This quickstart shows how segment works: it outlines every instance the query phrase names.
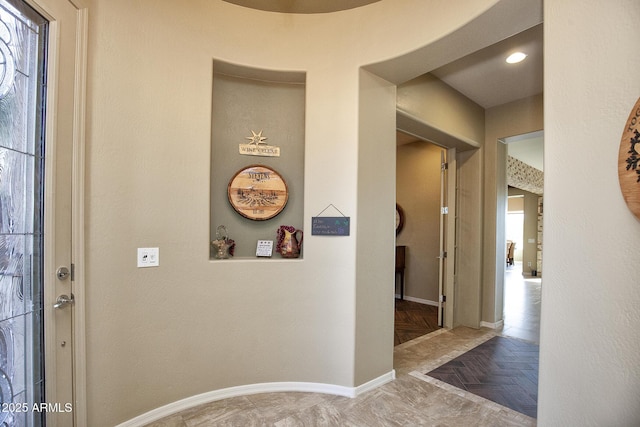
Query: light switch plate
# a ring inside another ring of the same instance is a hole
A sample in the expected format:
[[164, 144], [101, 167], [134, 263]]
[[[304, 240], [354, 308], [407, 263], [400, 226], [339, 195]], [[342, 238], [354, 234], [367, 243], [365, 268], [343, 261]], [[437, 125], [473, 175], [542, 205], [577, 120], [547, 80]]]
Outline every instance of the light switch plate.
[[148, 267], [155, 267], [159, 266], [159, 248], [138, 248], [137, 257], [137, 267], [141, 268]]

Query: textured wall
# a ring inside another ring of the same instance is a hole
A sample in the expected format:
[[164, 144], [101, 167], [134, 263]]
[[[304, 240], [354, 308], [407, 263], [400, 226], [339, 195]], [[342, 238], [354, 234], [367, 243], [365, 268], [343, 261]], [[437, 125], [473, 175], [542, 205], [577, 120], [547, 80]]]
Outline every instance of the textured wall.
[[640, 223], [627, 208], [619, 188], [617, 162], [620, 140], [627, 118], [640, 93], [640, 56], [636, 55], [640, 4], [634, 0], [620, 0], [611, 2], [568, 0], [560, 2], [545, 2], [545, 112], [544, 272], [542, 295], [538, 424], [542, 426], [623, 426], [640, 425], [640, 341], [637, 336], [640, 325], [640, 293], [638, 286], [640, 247], [637, 243], [640, 232]]
[[[402, 9], [392, 0], [382, 0], [364, 8], [331, 14], [291, 15], [254, 11], [221, 1], [195, 0], [186, 5], [171, 0], [93, 0], [90, 11], [87, 147], [87, 394], [90, 426], [113, 425], [161, 406], [202, 393], [239, 385], [283, 381], [313, 382], [352, 387], [392, 369], [392, 339], [378, 336], [379, 329], [392, 330], [392, 312], [371, 323], [372, 309], [356, 313], [356, 240], [359, 233], [366, 234], [368, 257], [358, 259], [360, 271], [392, 271], [392, 238], [380, 233], [385, 211], [373, 209], [393, 199], [393, 157], [388, 157], [389, 168], [379, 175], [366, 172], [367, 181], [359, 181], [360, 150], [367, 150], [369, 141], [359, 139], [360, 130], [368, 127], [367, 119], [360, 121], [360, 66], [412, 51], [458, 28], [496, 2], [492, 0], [467, 0], [455, 10], [444, 0], [408, 0]], [[304, 229], [309, 230], [311, 218], [331, 203], [352, 218], [352, 236], [340, 238], [312, 237], [307, 231], [302, 262], [240, 260], [222, 263], [209, 260], [209, 240], [212, 79], [214, 59], [261, 69], [306, 72], [305, 126]], [[160, 247], [160, 267], [136, 269], [136, 247]], [[385, 273], [371, 277], [370, 300], [392, 298]], [[372, 204], [359, 204], [359, 196], [384, 188], [385, 195]], [[359, 216], [381, 215], [358, 226]], [[388, 224], [393, 228], [393, 210], [388, 208]], [[378, 139], [371, 145], [374, 150], [386, 141]], [[388, 114], [396, 105], [380, 106]], [[393, 134], [387, 143], [395, 150]], [[379, 351], [385, 341], [390, 349]], [[386, 138], [384, 132], [370, 138]]]

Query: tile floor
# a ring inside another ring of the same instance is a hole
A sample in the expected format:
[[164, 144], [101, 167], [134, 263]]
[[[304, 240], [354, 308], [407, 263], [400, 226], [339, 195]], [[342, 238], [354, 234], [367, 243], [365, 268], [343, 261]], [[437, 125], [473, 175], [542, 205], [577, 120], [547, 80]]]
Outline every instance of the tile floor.
[[533, 418], [537, 415], [539, 348], [537, 344], [515, 338], [502, 336], [496, 336], [482, 344], [439, 367], [424, 374], [430, 377], [512, 409]]
[[[352, 399], [343, 397], [313, 393], [280, 393], [258, 394], [227, 399], [192, 408], [148, 425], [150, 427], [243, 426], [467, 426], [536, 426], [536, 421], [532, 418], [454, 387], [425, 381], [422, 374], [438, 367], [497, 335], [502, 332], [484, 328], [478, 330], [464, 327], [451, 330], [442, 329], [394, 347], [394, 367], [396, 371], [396, 380]], [[538, 343], [539, 329], [539, 278], [531, 283], [513, 269], [505, 287], [505, 299], [509, 315], [505, 320], [504, 333], [523, 339], [534, 338]], [[532, 296], [530, 304], [516, 302], [518, 297]], [[533, 325], [522, 319], [518, 319], [518, 313], [532, 321]]]
[[503, 335], [510, 336], [537, 343], [539, 343], [540, 327], [541, 287], [542, 281], [540, 277], [523, 276], [521, 263], [516, 263], [514, 266], [508, 267], [505, 274], [504, 305], [504, 325], [502, 331]]

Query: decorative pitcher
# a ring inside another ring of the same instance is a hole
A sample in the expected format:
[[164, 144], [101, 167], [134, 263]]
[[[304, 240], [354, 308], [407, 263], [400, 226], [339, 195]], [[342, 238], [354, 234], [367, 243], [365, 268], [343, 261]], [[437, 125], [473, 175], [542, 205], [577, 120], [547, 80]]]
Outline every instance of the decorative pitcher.
[[[278, 241], [276, 250], [280, 253], [283, 258], [298, 258], [302, 247], [303, 235], [303, 231], [291, 226], [281, 226], [278, 230]], [[300, 234], [298, 239], [298, 233]]]

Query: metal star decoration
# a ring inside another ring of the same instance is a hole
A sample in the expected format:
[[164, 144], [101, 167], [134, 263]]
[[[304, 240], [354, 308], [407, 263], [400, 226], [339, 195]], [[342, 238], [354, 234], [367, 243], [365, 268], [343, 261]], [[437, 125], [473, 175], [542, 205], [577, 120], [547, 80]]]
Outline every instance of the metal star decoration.
[[244, 138], [250, 140], [249, 145], [254, 144], [256, 145], [263, 144], [265, 140], [269, 139], [268, 138], [262, 136], [262, 130], [258, 133], [257, 134], [252, 130], [251, 129], [252, 136], [246, 137]]

